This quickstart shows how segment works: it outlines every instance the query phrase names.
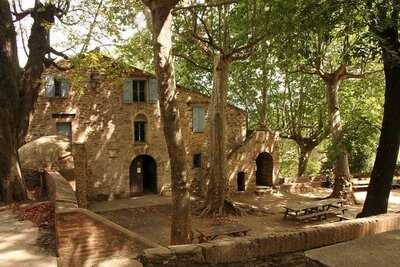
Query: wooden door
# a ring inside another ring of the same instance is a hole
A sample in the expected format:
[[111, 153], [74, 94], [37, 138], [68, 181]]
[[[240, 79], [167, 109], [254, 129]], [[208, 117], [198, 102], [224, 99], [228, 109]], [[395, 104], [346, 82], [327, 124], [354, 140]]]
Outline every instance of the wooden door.
[[132, 161], [130, 168], [130, 191], [132, 195], [143, 193], [143, 161], [141, 157], [139, 157]]

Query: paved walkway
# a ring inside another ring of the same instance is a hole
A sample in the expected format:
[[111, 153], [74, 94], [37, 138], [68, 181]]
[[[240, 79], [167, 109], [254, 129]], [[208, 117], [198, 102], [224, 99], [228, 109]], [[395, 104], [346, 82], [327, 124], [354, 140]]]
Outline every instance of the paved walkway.
[[171, 198], [157, 195], [142, 195], [144, 196], [133, 197], [126, 199], [119, 199], [110, 201], [94, 202], [90, 204], [88, 209], [94, 212], [104, 212], [120, 210], [127, 209], [132, 209], [136, 208], [156, 206], [163, 205], [167, 205], [171, 204]]
[[355, 240], [321, 248], [312, 250], [306, 252], [306, 257], [307, 257], [320, 264], [312, 266], [340, 267], [375, 267], [379, 266], [390, 267], [396, 267], [400, 266], [400, 256], [399, 252], [400, 242], [400, 231], [394, 231], [378, 234]]
[[29, 221], [18, 221], [17, 216], [9, 210], [0, 211], [0, 267], [57, 267], [57, 262], [56, 257], [47, 255], [36, 245], [36, 241], [39, 235], [38, 228]]

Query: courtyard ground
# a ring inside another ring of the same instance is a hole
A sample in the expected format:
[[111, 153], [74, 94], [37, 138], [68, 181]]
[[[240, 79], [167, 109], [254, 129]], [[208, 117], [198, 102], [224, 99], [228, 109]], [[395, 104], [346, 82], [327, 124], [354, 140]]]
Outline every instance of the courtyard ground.
[[[153, 195], [146, 195], [146, 196], [95, 204], [95, 209], [98, 213], [112, 221], [130, 230], [142, 235], [150, 240], [165, 246], [169, 245], [171, 207], [170, 202], [170, 198]], [[249, 235], [257, 235], [261, 233], [282, 232], [294, 231], [316, 225], [337, 221], [336, 217], [328, 218], [327, 220], [301, 223], [289, 219], [284, 221], [283, 216], [283, 207], [288, 203], [303, 201], [314, 201], [319, 198], [329, 196], [330, 190], [323, 188], [315, 188], [312, 192], [302, 193], [277, 192], [269, 195], [258, 196], [254, 194], [238, 194], [233, 196], [233, 200], [267, 209], [267, 214], [259, 215], [249, 215], [232, 218], [235, 222], [245, 225], [251, 228]], [[354, 217], [360, 211], [367, 192], [355, 192], [356, 201], [361, 204], [348, 206], [347, 216]], [[400, 190], [395, 188], [392, 192], [389, 200], [390, 204], [389, 208], [389, 212], [400, 211]], [[193, 229], [210, 227], [214, 220], [197, 216], [193, 216]]]

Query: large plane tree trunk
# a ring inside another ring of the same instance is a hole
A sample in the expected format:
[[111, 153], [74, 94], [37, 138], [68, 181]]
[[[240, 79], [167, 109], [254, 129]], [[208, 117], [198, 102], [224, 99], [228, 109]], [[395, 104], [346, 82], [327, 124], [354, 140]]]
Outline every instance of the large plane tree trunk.
[[389, 197], [395, 168], [398, 156], [400, 139], [400, 125], [399, 121], [400, 115], [400, 63], [399, 56], [400, 44], [398, 38], [397, 27], [384, 33], [380, 36], [384, 42], [381, 46], [383, 50], [382, 60], [383, 59], [385, 78], [385, 95], [384, 112], [378, 148], [374, 165], [371, 175], [367, 196], [362, 211], [357, 217], [365, 217], [385, 213], [387, 212]]
[[206, 203], [206, 207], [202, 214], [217, 216], [225, 214], [225, 199], [228, 188], [226, 173], [226, 134], [225, 130], [226, 126], [225, 110], [228, 88], [229, 66], [229, 60], [219, 53], [217, 52], [214, 57], [213, 82], [213, 90], [209, 112], [210, 137], [209, 146], [209, 155], [210, 163], [209, 180]]
[[313, 148], [309, 148], [304, 146], [299, 146], [299, 150], [298, 164], [298, 168], [297, 177], [301, 177], [305, 174], [311, 153], [314, 147]]
[[265, 80], [263, 87], [261, 91], [262, 101], [261, 105], [260, 114], [259, 125], [262, 130], [267, 130], [268, 126], [268, 97], [266, 81]]
[[18, 157], [18, 148], [24, 144], [34, 106], [38, 96], [40, 84], [40, 79], [46, 62], [50, 64], [50, 60], [46, 58], [46, 54], [55, 51], [50, 48], [49, 41], [49, 31], [54, 21], [55, 16], [62, 17], [66, 11], [52, 3], [43, 4], [39, 1], [35, 1], [34, 7], [19, 14], [15, 14], [15, 19], [20, 20], [27, 16], [31, 16], [33, 20], [31, 31], [28, 41], [29, 53], [27, 63], [23, 69], [20, 68], [17, 54], [16, 37], [13, 19], [8, 0], [0, 0], [0, 118], [0, 174], [2, 198], [5, 202], [17, 201], [26, 199], [26, 189], [24, 181], [21, 176]]
[[[330, 197], [334, 197], [351, 198], [352, 196], [350, 181], [350, 173], [348, 159], [348, 154], [343, 143], [343, 136], [342, 123], [339, 106], [338, 96], [338, 92], [340, 80], [337, 78], [339, 74], [335, 73], [328, 76], [325, 80], [326, 86], [326, 94], [328, 106], [328, 111], [329, 115], [331, 136], [334, 149], [334, 176], [335, 178], [333, 191]], [[340, 67], [337, 72], [341, 71]]]
[[180, 121], [180, 113], [178, 108], [177, 95], [175, 80], [174, 63], [172, 51], [172, 23], [173, 17], [171, 12], [178, 0], [168, 0], [162, 1], [150, 0], [148, 1], [142, 1], [151, 9], [153, 32], [155, 69], [158, 82], [158, 87], [160, 98], [160, 108], [163, 121], [164, 132], [170, 160], [171, 170], [172, 207], [171, 245], [179, 244], [190, 243], [191, 237], [191, 216], [190, 199], [188, 181], [188, 175], [185, 146]]
[[17, 136], [18, 138], [17, 126], [19, 115], [18, 109], [20, 100], [20, 84], [21, 74], [18, 63], [16, 40], [16, 33], [14, 28], [9, 4], [7, 0], [0, 0], [0, 122], [0, 173], [2, 200], [6, 202], [17, 201], [26, 199], [26, 190], [19, 169], [19, 163], [17, 153]]

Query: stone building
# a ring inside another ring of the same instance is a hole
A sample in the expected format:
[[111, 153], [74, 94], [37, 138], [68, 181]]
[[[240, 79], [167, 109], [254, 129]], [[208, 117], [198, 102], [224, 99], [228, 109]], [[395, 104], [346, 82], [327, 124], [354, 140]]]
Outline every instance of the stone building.
[[[63, 72], [50, 68], [43, 76], [43, 83], [30, 127], [29, 136], [30, 140], [49, 135], [66, 135], [74, 143], [85, 144], [87, 160], [87, 187], [89, 199], [108, 199], [125, 197], [146, 192], [153, 193], [160, 193], [168, 187], [170, 182], [170, 173], [169, 158], [164, 137], [155, 78], [153, 75], [137, 69], [110, 75], [99, 74], [86, 70], [77, 75], [74, 69]], [[229, 184], [232, 191], [254, 191], [256, 185], [271, 186], [277, 182], [279, 161], [278, 157], [277, 136], [267, 132], [257, 131], [247, 136], [246, 129], [246, 112], [232, 105], [227, 105], [227, 143]], [[207, 120], [210, 98], [203, 94], [177, 85], [179, 106], [181, 114], [181, 125], [186, 146], [189, 175], [192, 181], [201, 183], [208, 166], [208, 125]]]

